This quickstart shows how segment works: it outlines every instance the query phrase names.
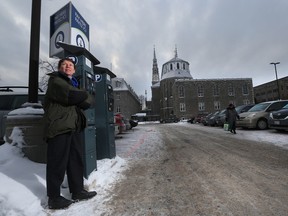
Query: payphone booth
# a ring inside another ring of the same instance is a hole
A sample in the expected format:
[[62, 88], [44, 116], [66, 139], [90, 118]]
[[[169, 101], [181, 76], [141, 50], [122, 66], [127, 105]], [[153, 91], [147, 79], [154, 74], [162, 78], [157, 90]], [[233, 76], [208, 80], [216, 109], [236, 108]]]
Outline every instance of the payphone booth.
[[115, 134], [114, 111], [114, 104], [113, 89], [111, 83], [112, 78], [116, 77], [116, 75], [108, 69], [96, 66], [94, 66], [94, 70], [96, 86], [96, 103], [103, 104], [100, 106], [95, 106], [95, 114], [96, 120], [95, 124], [97, 129], [96, 132], [96, 137], [97, 159], [112, 158], [116, 157], [115, 138]]
[[[89, 51], [84, 48], [60, 42], [57, 43], [61, 46], [64, 50], [62, 58], [69, 58], [73, 60], [76, 66], [76, 71], [74, 76], [79, 80], [80, 86], [81, 88], [86, 89], [89, 93], [95, 97], [95, 89], [96, 91], [95, 82], [95, 76], [93, 70], [94, 65], [100, 64], [100, 61], [93, 56]], [[97, 170], [97, 164], [96, 141], [96, 132], [97, 128], [95, 124], [95, 107], [90, 107], [89, 109], [85, 110], [85, 114], [87, 119], [88, 126], [85, 128], [83, 136], [84, 150], [84, 177], [87, 178], [92, 171]], [[96, 102], [98, 105], [100, 104]]]

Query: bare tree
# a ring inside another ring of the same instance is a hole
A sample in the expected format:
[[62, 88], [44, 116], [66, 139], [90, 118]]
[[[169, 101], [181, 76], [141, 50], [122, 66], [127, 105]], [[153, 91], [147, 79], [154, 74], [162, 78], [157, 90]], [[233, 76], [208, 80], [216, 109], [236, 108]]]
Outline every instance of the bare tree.
[[47, 90], [48, 78], [47, 74], [54, 72], [57, 67], [57, 61], [52, 61], [44, 60], [40, 59], [39, 63], [39, 67], [40, 79], [39, 86], [42, 90], [46, 91]]

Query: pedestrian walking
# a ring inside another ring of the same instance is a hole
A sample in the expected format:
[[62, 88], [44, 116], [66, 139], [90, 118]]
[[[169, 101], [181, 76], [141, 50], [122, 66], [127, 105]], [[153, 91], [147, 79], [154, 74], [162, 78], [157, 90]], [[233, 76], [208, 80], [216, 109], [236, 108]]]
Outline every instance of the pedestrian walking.
[[235, 111], [235, 106], [233, 104], [229, 104], [227, 108], [226, 115], [226, 123], [227, 121], [229, 125], [229, 129], [228, 130], [232, 133], [236, 134], [236, 121], [237, 117], [239, 120], [239, 116], [236, 110]]

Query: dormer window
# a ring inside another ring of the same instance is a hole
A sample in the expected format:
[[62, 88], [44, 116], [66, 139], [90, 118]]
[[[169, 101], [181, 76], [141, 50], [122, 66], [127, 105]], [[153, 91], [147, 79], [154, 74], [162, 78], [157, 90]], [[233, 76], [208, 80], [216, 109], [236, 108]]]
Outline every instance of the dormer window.
[[120, 81], [116, 81], [116, 86], [117, 88], [121, 87], [121, 82]]

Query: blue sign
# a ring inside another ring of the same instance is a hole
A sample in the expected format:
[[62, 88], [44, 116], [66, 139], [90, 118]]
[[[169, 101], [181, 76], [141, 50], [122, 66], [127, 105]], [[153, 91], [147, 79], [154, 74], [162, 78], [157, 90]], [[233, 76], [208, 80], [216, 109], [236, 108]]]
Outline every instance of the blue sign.
[[69, 55], [65, 58], [68, 58], [72, 60], [75, 65], [79, 64], [78, 63], [78, 57], [73, 55]]
[[102, 78], [102, 75], [100, 74], [96, 74], [95, 77], [95, 82], [101, 82]]
[[64, 23], [67, 22], [68, 24], [69, 20], [69, 4], [67, 4], [58, 11], [53, 15], [50, 18], [50, 37], [54, 34], [57, 29]]
[[71, 23], [71, 27], [74, 28], [81, 30], [86, 36], [88, 39], [89, 41], [89, 26], [88, 24], [85, 20], [76, 9], [72, 4], [72, 10], [71, 19], [72, 17]]

